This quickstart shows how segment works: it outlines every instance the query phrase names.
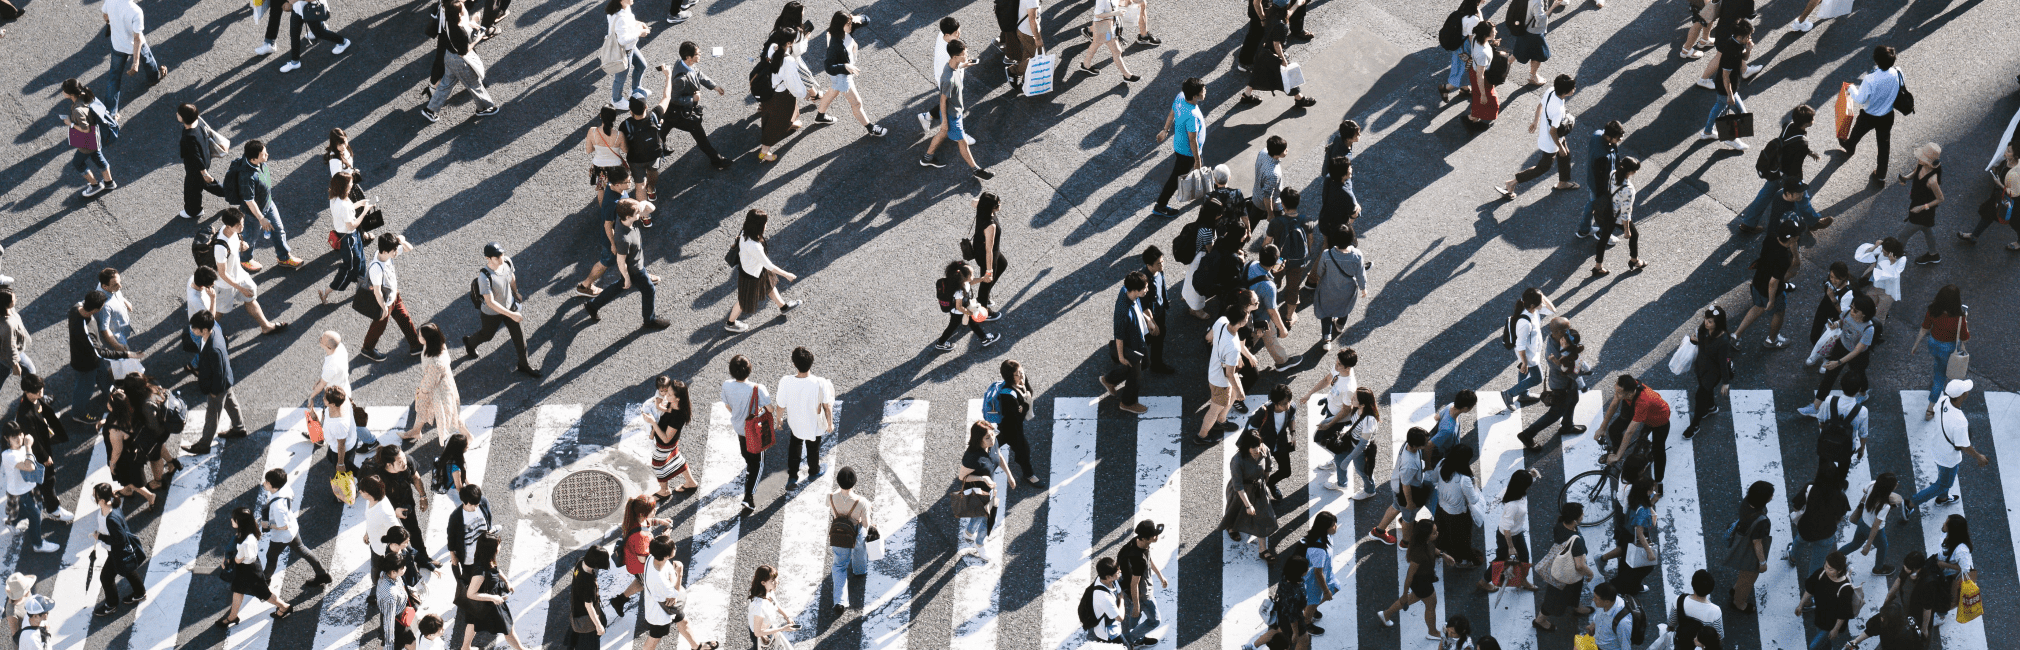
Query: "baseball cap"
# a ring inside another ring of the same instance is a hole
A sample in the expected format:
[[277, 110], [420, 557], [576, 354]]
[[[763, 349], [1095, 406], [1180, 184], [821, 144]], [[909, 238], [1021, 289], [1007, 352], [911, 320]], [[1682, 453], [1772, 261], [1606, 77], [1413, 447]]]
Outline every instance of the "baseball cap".
[[489, 242], [483, 246], [483, 255], [486, 257], [503, 257], [505, 254], [500, 244], [496, 242]]

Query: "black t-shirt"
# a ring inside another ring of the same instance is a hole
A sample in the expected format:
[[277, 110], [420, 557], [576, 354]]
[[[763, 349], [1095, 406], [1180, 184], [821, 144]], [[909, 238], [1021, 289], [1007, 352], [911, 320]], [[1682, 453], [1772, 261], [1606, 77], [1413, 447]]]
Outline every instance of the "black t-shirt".
[[660, 109], [656, 106], [649, 109], [644, 118], [627, 117], [618, 128], [625, 134], [627, 149], [627, 161], [633, 163], [655, 163], [664, 152], [660, 134]]
[[1577, 535], [1579, 539], [1573, 544], [1570, 550], [1572, 556], [1576, 557], [1585, 556], [1587, 552], [1586, 541], [1579, 531], [1566, 529], [1562, 524], [1553, 525], [1553, 548], [1557, 545], [1561, 544]]
[[1779, 166], [1784, 179], [1793, 178], [1800, 180], [1804, 178], [1804, 166], [1811, 151], [1806, 133], [1797, 133], [1792, 124], [1784, 127], [1780, 137], [1781, 143]]
[[994, 13], [999, 26], [999, 30], [1006, 32], [1013, 32], [1017, 30], [1017, 24], [1020, 18], [1018, 8], [1021, 3], [1017, 0], [994, 0]]
[[1767, 295], [1770, 289], [1779, 285], [1775, 284], [1785, 278], [1792, 259], [1792, 252], [1775, 242], [1775, 238], [1770, 236], [1755, 264], [1755, 273], [1752, 286], [1763, 295]]
[[1140, 547], [1133, 539], [1123, 545], [1122, 549], [1117, 552], [1117, 559], [1121, 573], [1121, 584], [1127, 590], [1130, 577], [1143, 577], [1145, 581], [1149, 579], [1148, 549]]
[[1828, 569], [1820, 568], [1804, 581], [1804, 592], [1809, 594], [1815, 604], [1813, 612], [1814, 621], [1819, 628], [1828, 629], [1834, 626], [1839, 620], [1848, 620], [1854, 614], [1850, 611], [1852, 589], [1847, 582], [1830, 580], [1825, 574]]
[[577, 567], [573, 573], [570, 589], [571, 595], [571, 618], [589, 616], [591, 608], [599, 608], [599, 598], [597, 577], [596, 573]]
[[1750, 19], [1756, 12], [1756, 3], [1752, 0], [1723, 0], [1720, 4], [1718, 14], [1718, 25], [1721, 36], [1728, 33], [1732, 25], [1741, 20]]
[[1022, 426], [1030, 411], [1029, 399], [1023, 392], [1014, 390], [1006, 390], [997, 395], [998, 403], [1002, 416], [1001, 428], [1005, 430], [1015, 430], [1021, 432]]
[[1741, 79], [1752, 47], [1739, 42], [1736, 37], [1724, 36], [1717, 39], [1716, 48], [1719, 54], [1719, 73], [1714, 75], [1714, 81], [1720, 91], [1726, 91], [1727, 75], [1735, 83]]
[[[633, 273], [639, 273], [643, 271], [641, 229], [619, 221], [614, 226], [613, 233], [615, 237], [617, 251], [624, 255], [624, 265]], [[634, 282], [641, 281], [641, 278], [633, 278]]]

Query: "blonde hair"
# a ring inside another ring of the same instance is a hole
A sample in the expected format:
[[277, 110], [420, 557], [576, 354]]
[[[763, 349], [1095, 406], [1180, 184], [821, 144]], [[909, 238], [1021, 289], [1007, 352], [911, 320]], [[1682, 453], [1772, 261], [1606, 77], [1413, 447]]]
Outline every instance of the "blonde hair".
[[1938, 143], [1932, 142], [1928, 142], [1919, 146], [1915, 149], [1914, 154], [1918, 159], [1932, 163], [1940, 159], [1942, 152], [1942, 148]]

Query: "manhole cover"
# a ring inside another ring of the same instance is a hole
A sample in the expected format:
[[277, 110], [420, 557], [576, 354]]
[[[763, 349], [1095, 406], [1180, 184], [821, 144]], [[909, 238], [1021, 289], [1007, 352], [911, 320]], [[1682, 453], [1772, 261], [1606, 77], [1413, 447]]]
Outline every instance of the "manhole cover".
[[600, 470], [586, 470], [571, 474], [561, 479], [553, 488], [552, 499], [555, 508], [562, 515], [579, 521], [594, 521], [603, 519], [619, 509], [624, 501], [624, 486], [616, 476]]

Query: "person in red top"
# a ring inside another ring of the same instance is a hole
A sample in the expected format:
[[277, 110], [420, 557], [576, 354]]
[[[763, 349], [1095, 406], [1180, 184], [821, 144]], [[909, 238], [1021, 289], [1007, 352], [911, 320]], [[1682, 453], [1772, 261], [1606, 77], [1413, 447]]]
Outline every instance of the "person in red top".
[[[1616, 379], [1616, 393], [1607, 410], [1605, 421], [1610, 423], [1606, 430], [1610, 438], [1612, 452], [1602, 460], [1607, 464], [1617, 462], [1624, 452], [1623, 440], [1637, 440], [1653, 444], [1646, 452], [1652, 460], [1654, 480], [1659, 484], [1663, 481], [1666, 464], [1666, 441], [1670, 432], [1671, 408], [1656, 391], [1649, 389], [1631, 375], [1623, 374]], [[1645, 429], [1650, 439], [1644, 440], [1640, 434]], [[1624, 403], [1627, 410], [1620, 411]]]
[[622, 594], [610, 598], [609, 602], [620, 617], [624, 614], [629, 598], [644, 589], [643, 575], [650, 558], [651, 528], [670, 526], [671, 522], [667, 519], [651, 517], [656, 511], [658, 499], [652, 494], [644, 494], [633, 498], [628, 502], [622, 531], [625, 536], [621, 558], [627, 572], [633, 576], [633, 580]]
[[1947, 373], [1950, 356], [1971, 336], [1957, 285], [1946, 285], [1939, 290], [1926, 310], [1916, 341], [1909, 351], [1911, 355], [1926, 343], [1933, 361], [1932, 386], [1928, 394], [1929, 404], [1924, 416], [1925, 422], [1935, 417], [1938, 400], [1942, 399], [1945, 386], [1950, 378]]

